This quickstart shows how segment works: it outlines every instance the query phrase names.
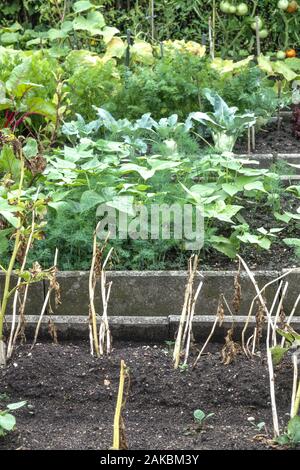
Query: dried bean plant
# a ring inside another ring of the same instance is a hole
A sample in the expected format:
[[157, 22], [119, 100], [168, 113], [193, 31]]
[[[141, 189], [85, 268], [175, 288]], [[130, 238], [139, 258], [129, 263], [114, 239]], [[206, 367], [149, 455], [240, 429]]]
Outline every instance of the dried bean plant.
[[[97, 225], [93, 239], [93, 251], [92, 260], [89, 278], [89, 327], [90, 345], [91, 355], [95, 354], [98, 358], [103, 355], [105, 350], [108, 355], [111, 353], [111, 334], [109, 325], [107, 312], [108, 308], [108, 302], [110, 297], [112, 282], [107, 283], [106, 273], [105, 269], [113, 251], [112, 247], [103, 262], [103, 254], [108, 242], [109, 234], [107, 237], [101, 248], [98, 246], [97, 239]], [[95, 298], [97, 282], [100, 278], [102, 303], [102, 315], [100, 319], [99, 333], [97, 329], [97, 314], [95, 304]]]
[[196, 303], [203, 285], [203, 280], [200, 281], [196, 290], [194, 290], [194, 284], [197, 273], [199, 274], [197, 270], [198, 266], [198, 255], [193, 254], [189, 260], [188, 265], [188, 278], [185, 291], [184, 302], [179, 323], [179, 326], [175, 343], [173, 355], [174, 368], [177, 369], [180, 363], [181, 356], [184, 356], [184, 364], [187, 364], [192, 336], [192, 324], [194, 316]]

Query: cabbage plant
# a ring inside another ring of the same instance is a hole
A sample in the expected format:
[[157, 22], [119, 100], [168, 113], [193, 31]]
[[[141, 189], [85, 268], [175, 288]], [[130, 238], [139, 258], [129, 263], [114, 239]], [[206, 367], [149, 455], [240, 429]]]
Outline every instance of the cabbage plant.
[[212, 112], [205, 113], [201, 112], [195, 112], [190, 114], [187, 121], [189, 123], [194, 120], [207, 127], [210, 131], [217, 151], [224, 152], [228, 151], [232, 152], [233, 149], [238, 137], [248, 128], [254, 125], [256, 121], [254, 113], [250, 113], [238, 114], [238, 107], [229, 107], [223, 99], [215, 92], [209, 89], [204, 89], [203, 93], [206, 98], [211, 104], [213, 108]]

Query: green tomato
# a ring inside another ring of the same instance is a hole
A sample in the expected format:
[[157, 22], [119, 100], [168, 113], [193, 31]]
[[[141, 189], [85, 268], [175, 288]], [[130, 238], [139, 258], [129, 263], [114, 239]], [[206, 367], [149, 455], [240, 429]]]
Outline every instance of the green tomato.
[[[258, 26], [259, 30], [261, 30], [263, 26], [263, 21], [259, 16], [258, 19]], [[256, 19], [253, 23], [252, 21], [251, 27], [255, 32], [256, 30]]]
[[286, 58], [286, 53], [283, 51], [278, 51], [276, 55], [276, 56], [278, 60], [282, 60]]
[[220, 8], [223, 13], [227, 13], [228, 14], [230, 9], [230, 5], [231, 6], [229, 2], [227, 1], [222, 1], [220, 5]]
[[268, 37], [269, 33], [267, 29], [263, 29], [259, 31], [259, 37], [262, 39], [264, 39]]
[[284, 11], [287, 10], [287, 9], [289, 5], [289, 1], [287, 0], [279, 0], [277, 6], [279, 9]]
[[236, 8], [234, 5], [230, 5], [229, 10], [229, 14], [235, 14], [237, 9]]
[[236, 14], [239, 16], [245, 16], [248, 12], [248, 8], [247, 4], [243, 3], [241, 3], [237, 6], [236, 10]]

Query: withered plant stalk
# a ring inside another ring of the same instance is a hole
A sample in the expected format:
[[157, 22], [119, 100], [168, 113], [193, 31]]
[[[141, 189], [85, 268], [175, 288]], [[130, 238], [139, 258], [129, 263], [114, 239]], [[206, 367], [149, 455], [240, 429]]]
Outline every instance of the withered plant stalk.
[[[299, 294], [293, 306], [290, 314], [287, 320], [285, 325], [285, 329], [289, 326], [292, 320], [296, 310], [300, 301], [300, 294]], [[286, 339], [283, 337], [281, 341], [281, 347], [284, 347]]]
[[196, 302], [202, 287], [203, 283], [201, 280], [194, 295], [194, 281], [197, 273], [198, 261], [198, 255], [193, 254], [189, 260], [188, 265], [188, 277], [185, 291], [184, 302], [179, 323], [179, 326], [175, 343], [173, 355], [174, 368], [177, 369], [179, 365], [181, 356], [184, 350], [185, 352], [185, 361], [187, 361], [188, 353], [190, 346], [192, 327], [192, 322], [194, 314]]
[[111, 336], [108, 319], [107, 311], [108, 307], [108, 303], [110, 296], [112, 284], [112, 280], [107, 284], [105, 268], [113, 250], [113, 248], [111, 248], [101, 268], [101, 291], [102, 299], [103, 311], [100, 323], [99, 332], [99, 349], [100, 355], [104, 355], [105, 344], [106, 346], [106, 353], [109, 354], [111, 353]]
[[[113, 435], [113, 443], [112, 450], [127, 450], [128, 446], [125, 434], [125, 428], [124, 421], [122, 415], [122, 411], [124, 410], [129, 390], [130, 380], [129, 372], [124, 361], [125, 360], [121, 360], [119, 386], [116, 406], [114, 418]], [[125, 389], [126, 382], [127, 380], [127, 390], [123, 390]]]
[[271, 329], [275, 328], [274, 327], [270, 312], [267, 307], [266, 303], [258, 286], [255, 278], [253, 274], [246, 263], [243, 258], [238, 255], [238, 257], [246, 271], [253, 284], [259, 300], [266, 313], [268, 322], [267, 325], [267, 335], [266, 344], [267, 356], [267, 360], [269, 375], [270, 393], [272, 414], [273, 422], [273, 427], [274, 435], [276, 438], [280, 434], [278, 418], [276, 402], [275, 389], [275, 383], [273, 362], [272, 357], [270, 343]]
[[223, 294], [222, 293], [219, 300], [219, 302], [218, 307], [214, 323], [213, 324], [210, 332], [196, 359], [194, 362], [192, 367], [194, 368], [200, 359], [214, 333], [214, 332], [218, 322], [220, 327], [223, 323], [224, 317]]
[[57, 265], [58, 257], [58, 249], [56, 248], [54, 259], [53, 267], [49, 270], [49, 284], [47, 293], [43, 304], [35, 332], [34, 337], [31, 348], [33, 348], [36, 344], [41, 324], [48, 305], [50, 301], [51, 292], [55, 290], [57, 285], [56, 280]]
[[[32, 213], [32, 217], [30, 233], [28, 238], [24, 255], [20, 269], [19, 275], [17, 283], [17, 287], [14, 294], [13, 305], [12, 323], [11, 328], [7, 349], [7, 358], [10, 358], [13, 352], [14, 347], [24, 316], [29, 284], [26, 284], [23, 296], [20, 291], [21, 283], [21, 275], [24, 271], [26, 266], [28, 254], [32, 244], [34, 234], [35, 224], [35, 211], [33, 207]], [[15, 329], [17, 314], [17, 307], [19, 304], [19, 318], [17, 328], [15, 332]], [[38, 188], [35, 199], [37, 199], [40, 189]]]
[[[4, 342], [3, 335], [3, 329], [4, 321], [6, 313], [8, 301], [10, 296], [10, 288], [11, 280], [15, 263], [20, 246], [21, 242], [21, 236], [22, 220], [19, 214], [17, 225], [13, 250], [7, 270], [4, 270], [5, 277], [5, 281], [4, 288], [2, 296], [0, 300], [1, 305], [0, 306], [0, 365], [6, 365], [6, 346]], [[21, 200], [22, 191], [25, 172], [25, 165], [23, 153], [21, 149], [18, 151], [20, 162], [20, 179], [18, 187], [17, 198], [17, 206], [20, 204]]]

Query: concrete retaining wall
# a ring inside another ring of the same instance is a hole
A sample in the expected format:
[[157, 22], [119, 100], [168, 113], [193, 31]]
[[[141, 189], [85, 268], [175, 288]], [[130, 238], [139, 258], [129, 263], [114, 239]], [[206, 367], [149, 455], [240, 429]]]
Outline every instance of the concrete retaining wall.
[[[125, 272], [109, 272], [107, 278], [113, 282], [108, 312], [110, 317], [166, 317], [174, 315], [180, 315], [182, 306], [186, 281], [186, 271], [156, 271], [134, 272]], [[57, 275], [61, 288], [62, 303], [53, 313], [59, 316], [86, 316], [89, 310], [88, 285], [88, 272], [62, 272]], [[196, 308], [196, 315], [215, 315], [220, 294], [224, 294], [229, 304], [231, 303], [234, 291], [233, 283], [236, 271], [208, 271], [202, 273], [204, 284]], [[42, 283], [32, 285], [29, 289], [29, 299], [26, 310], [26, 315], [39, 315], [47, 289], [47, 284]], [[300, 268], [286, 277], [289, 283], [288, 294], [284, 303], [285, 313], [289, 313], [300, 291]], [[242, 272], [241, 276], [242, 294], [242, 300], [239, 315], [244, 315], [248, 313], [251, 302], [255, 294], [254, 288], [246, 273]], [[254, 273], [260, 288], [279, 277], [284, 271], [258, 271]], [[278, 286], [277, 281], [266, 290], [266, 299], [271, 301]], [[100, 289], [96, 296], [96, 308], [99, 313], [102, 311]], [[0, 274], [0, 290], [3, 290], [4, 277]], [[300, 316], [300, 302], [295, 314]]]

